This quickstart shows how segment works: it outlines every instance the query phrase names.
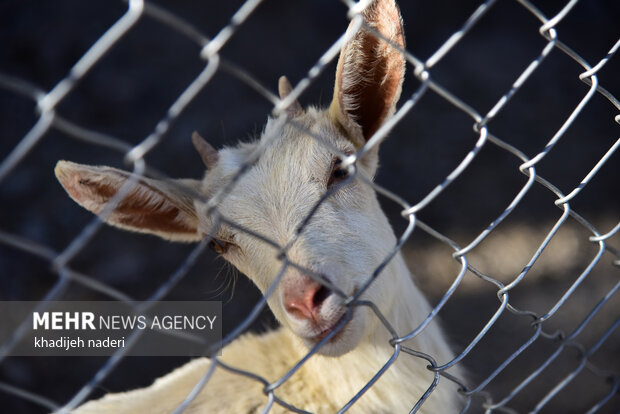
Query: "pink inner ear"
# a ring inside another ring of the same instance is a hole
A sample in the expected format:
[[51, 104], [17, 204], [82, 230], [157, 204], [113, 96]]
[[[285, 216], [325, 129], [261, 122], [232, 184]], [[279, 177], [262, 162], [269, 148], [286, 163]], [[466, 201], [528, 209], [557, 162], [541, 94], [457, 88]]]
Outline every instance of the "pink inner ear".
[[[400, 90], [404, 75], [405, 60], [402, 54], [385, 41], [362, 27], [342, 50], [339, 62], [337, 85], [339, 105], [343, 115], [361, 128], [364, 139], [368, 140], [391, 114], [400, 95]], [[393, 0], [379, 0], [368, 6], [363, 13], [366, 23], [395, 45], [404, 49], [404, 40], [399, 10]]]
[[[109, 219], [114, 224], [120, 224], [132, 228], [164, 233], [179, 233], [196, 234], [196, 227], [190, 227], [180, 216], [184, 213], [159, 190], [141, 181], [130, 192], [115, 208]], [[100, 181], [92, 181], [86, 178], [80, 178], [79, 183], [81, 195], [88, 194], [102, 201], [101, 209], [115, 195], [118, 190], [115, 186], [106, 184]]]
[[[402, 56], [381, 40], [366, 32], [363, 36], [362, 47], [360, 58], [356, 65], [359, 72], [364, 74], [364, 79], [357, 83], [353, 83], [341, 89], [341, 93], [350, 96], [355, 96], [356, 105], [348, 110], [349, 114], [361, 127], [366, 141], [376, 132], [389, 115], [395, 103], [395, 97], [399, 93], [402, 77]], [[394, 60], [398, 60], [400, 64], [395, 64]]]
[[[180, 234], [183, 240], [196, 240], [196, 222], [192, 209], [191, 201], [185, 201], [173, 192], [167, 190], [164, 182], [151, 184], [147, 179], [140, 179], [130, 191], [128, 195], [117, 205], [106, 221], [110, 224], [137, 231], [157, 234], [164, 237], [177, 239]], [[128, 173], [108, 167], [98, 167], [81, 165], [61, 160], [57, 165], [55, 171], [57, 178], [68, 193], [77, 203], [95, 214], [100, 214], [110, 200], [129, 177]], [[159, 184], [164, 187], [158, 189]]]

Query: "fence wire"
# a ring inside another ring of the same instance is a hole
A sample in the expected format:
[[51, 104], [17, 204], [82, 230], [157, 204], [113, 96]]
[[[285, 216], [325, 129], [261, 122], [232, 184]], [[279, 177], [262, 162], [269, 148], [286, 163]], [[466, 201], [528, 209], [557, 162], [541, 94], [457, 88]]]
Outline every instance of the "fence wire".
[[[540, 51], [516, 78], [507, 91], [497, 91], [498, 99], [487, 112], [481, 112], [433, 75], [436, 69], [496, 8], [506, 7], [507, 2], [491, 0], [482, 3], [426, 60], [418, 57], [412, 49], [400, 50], [408, 63], [408, 77], [416, 77], [420, 84], [409, 97], [403, 97], [396, 113], [356, 154], [343, 158], [343, 167], [354, 169], [356, 161], [365, 153], [385, 140], [389, 131], [423, 103], [426, 96], [433, 95], [467, 117], [476, 137], [468, 152], [434, 188], [411, 204], [385, 186], [366, 180], [381, 196], [399, 206], [405, 228], [390, 253], [357, 292], [350, 297], [332, 288], [345, 298], [349, 310], [339, 326], [346, 324], [356, 306], [368, 307], [391, 334], [392, 356], [368, 383], [339, 412], [346, 412], [400, 358], [421, 358], [436, 375], [410, 412], [416, 412], [433, 392], [439, 381], [454, 381], [466, 400], [465, 412], [516, 412], [512, 401], [536, 387], [540, 390], [530, 412], [541, 412], [584, 371], [591, 375], [598, 391], [598, 399], [586, 412], [618, 409], [620, 374], [610, 360], [608, 366], [591, 358], [611, 336], [617, 338], [620, 316], [608, 305], [620, 287], [620, 279], [598, 297], [595, 306], [568, 332], [557, 330], [548, 322], [583, 285], [595, 266], [611, 257], [612, 267], [620, 267], [620, 252], [610, 243], [620, 230], [620, 222], [599, 230], [571, 205], [618, 149], [620, 138], [615, 140], [575, 187], [566, 193], [536, 171], [539, 164], [560, 145], [567, 132], [598, 94], [618, 114], [613, 120], [620, 125], [620, 103], [610, 90], [601, 85], [598, 74], [612, 60], [620, 45], [620, 39], [610, 46], [607, 54], [591, 62], [562, 40], [562, 22], [574, 13], [578, 0], [567, 1], [553, 16], [543, 13], [534, 2], [519, 0], [513, 2], [538, 21]], [[346, 39], [344, 33], [320, 56], [283, 101], [247, 69], [222, 56], [231, 40], [252, 19], [262, 0], [248, 0], [233, 14], [228, 23], [211, 38], [171, 10], [149, 2], [129, 0], [126, 10], [49, 90], [14, 75], [0, 72], [0, 90], [30, 100], [36, 108], [36, 122], [0, 162], [0, 188], [53, 131], [96, 149], [107, 148], [120, 154], [136, 175], [164, 176], [144, 159], [153, 149], [172, 138], [169, 133], [173, 125], [219, 72], [225, 72], [263, 97], [272, 107], [272, 115], [277, 116], [305, 92], [336, 58]], [[81, 125], [62, 111], [61, 105], [85, 77], [99, 65], [103, 58], [130, 34], [137, 24], [146, 20], [164, 26], [197, 45], [203, 69], [171, 103], [166, 113], [152, 128], [152, 132], [136, 144]], [[379, 277], [382, 270], [403, 247], [414, 231], [424, 233], [450, 250], [458, 268], [428, 316], [413, 330], [403, 335], [394, 329], [375, 304], [359, 297]], [[419, 218], [421, 212], [434, 208], [431, 204], [474, 164], [482, 149], [492, 147], [514, 158], [525, 181], [501, 212], [481, 232], [460, 244]], [[560, 53], [583, 69], [578, 78], [585, 86], [582, 98], [553, 133], [529, 156], [493, 130], [493, 121], [506, 112], [509, 103], [541, 69], [552, 53]], [[491, 235], [502, 231], [499, 227], [529, 194], [540, 190], [552, 194], [560, 215], [519, 272], [506, 281], [476, 267], [470, 259], [473, 252]], [[450, 361], [437, 361], [433, 356], [405, 346], [404, 342], [419, 335], [454, 298], [467, 275], [472, 275], [492, 289], [497, 301], [491, 316]], [[596, 252], [578, 273], [562, 275], [570, 284], [557, 301], [543, 304], [541, 312], [519, 307], [511, 299], [512, 292], [521, 286], [569, 220], [586, 233]], [[39, 309], [44, 311], [47, 301], [65, 299], [70, 287], [78, 285], [115, 300], [130, 302], [136, 299], [111, 285], [74, 269], [72, 265], [102, 228], [102, 221], [95, 218], [60, 252], [23, 235], [0, 229], [0, 244], [4, 249], [42, 260], [49, 264], [58, 279], [40, 299]], [[531, 333], [525, 340], [513, 336], [509, 345], [510, 355], [495, 365], [490, 372], [475, 372], [471, 379], [451, 375], [449, 369], [458, 364], [462, 365], [507, 313], [531, 321]], [[23, 389], [6, 379], [0, 382], [0, 390], [8, 399], [23, 399], [45, 410], [70, 410], [85, 402], [123, 360], [126, 351], [122, 348], [111, 357], [65, 401], [54, 401], [40, 392]], [[288, 259], [287, 251], [296, 239], [283, 246], [228, 220], [217, 207], [255, 160], [249, 159], [224, 191], [208, 200], [209, 212], [217, 216], [218, 220], [274, 246], [282, 263], [280, 273], [251, 311], [223, 340], [223, 346], [234, 340], [258, 319], [284, 273], [289, 267], [304, 268]], [[212, 364], [175, 412], [182, 412], [208, 383], [215, 370], [224, 370], [261, 382], [268, 400], [264, 413], [277, 404], [294, 412], [306, 412], [278, 397], [278, 390], [314, 353], [336, 333], [337, 329], [313, 348], [279, 380], [271, 382], [252, 371], [252, 367], [231, 367], [214, 355]], [[491, 392], [488, 387], [515, 361], [541, 342], [552, 345], [553, 352], [545, 356], [533, 370], [513, 379], [512, 385], [502, 394]], [[187, 258], [147, 300], [164, 300], [198, 260], [207, 245], [207, 239], [197, 245]], [[583, 343], [579, 336], [602, 309], [615, 314], [593, 343]], [[8, 342], [0, 345], [0, 367], [11, 359], [6, 356], [24, 331], [18, 329]], [[363, 4], [342, 0], [348, 10], [347, 17], [364, 24], [359, 15]], [[555, 369], [563, 373], [555, 383], [541, 384], [539, 380], [544, 373]], [[311, 211], [296, 233], [301, 233], [320, 204], [332, 194], [327, 193]], [[579, 355], [569, 365], [557, 362], [571, 349]], [[129, 181], [114, 198], [118, 203], [135, 182]], [[280, 121], [303, 127], [281, 117]]]

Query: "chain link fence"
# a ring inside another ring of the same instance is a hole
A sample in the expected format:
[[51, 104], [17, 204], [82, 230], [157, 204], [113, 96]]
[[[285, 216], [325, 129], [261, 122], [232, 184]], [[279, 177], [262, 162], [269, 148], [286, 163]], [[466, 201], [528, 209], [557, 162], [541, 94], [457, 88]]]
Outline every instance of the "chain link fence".
[[[467, 402], [466, 412], [618, 412], [620, 376], [618, 298], [614, 296], [619, 287], [617, 154], [620, 102], [613, 96], [618, 85], [618, 6], [608, 2], [505, 1], [474, 2], [400, 2], [407, 38], [407, 79], [390, 134], [382, 146], [382, 169], [374, 187], [400, 238], [393, 252], [401, 251], [435, 309], [417, 329], [400, 338], [375, 308], [378, 319], [393, 333], [394, 356], [343, 410], [349, 408], [399, 358], [424, 358], [436, 376], [411, 412], [420, 409], [439, 381], [456, 381]], [[3, 111], [0, 175], [1, 218], [0, 225], [0, 299], [41, 301], [103, 298], [120, 301], [225, 299], [225, 342], [274, 322], [262, 299], [243, 277], [215, 275], [221, 266], [205, 251], [206, 241], [190, 248], [108, 229], [70, 202], [53, 178], [53, 163], [62, 158], [93, 164], [121, 164], [139, 174], [200, 177], [200, 162], [190, 148], [191, 130], [207, 131], [211, 143], [231, 143], [262, 123], [265, 114], [279, 112], [284, 104], [273, 92], [277, 76], [287, 73], [295, 86], [292, 95], [310, 101], [322, 91], [331, 91], [331, 75], [347, 23], [359, 7], [352, 1], [283, 2], [254, 0], [190, 5], [132, 0], [126, 3], [8, 2], [3, 7], [0, 95]], [[0, 345], [0, 389], [3, 412], [41, 412], [73, 408], [92, 397], [144, 386], [181, 363], [180, 358], [125, 358], [122, 351], [109, 358], [57, 359], [6, 357], [14, 340]], [[441, 318], [458, 354], [453, 361], [435, 361], [433, 357], [399, 345], [421, 331], [436, 317]], [[277, 404], [302, 413], [276, 397], [281, 381], [272, 384], [249, 367], [230, 367], [219, 363], [212, 365], [263, 382], [269, 398], [265, 412]], [[458, 363], [470, 373], [468, 378], [453, 377], [447, 370]], [[193, 391], [209, 386], [210, 370]]]

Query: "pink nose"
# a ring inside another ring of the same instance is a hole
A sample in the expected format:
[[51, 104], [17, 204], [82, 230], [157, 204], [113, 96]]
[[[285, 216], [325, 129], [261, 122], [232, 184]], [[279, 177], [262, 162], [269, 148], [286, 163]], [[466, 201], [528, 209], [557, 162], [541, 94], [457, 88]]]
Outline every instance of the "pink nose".
[[284, 285], [283, 298], [285, 310], [296, 318], [313, 320], [317, 318], [319, 309], [321, 305], [330, 294], [330, 290], [314, 280], [308, 277], [303, 277], [303, 279], [298, 279], [293, 283]]

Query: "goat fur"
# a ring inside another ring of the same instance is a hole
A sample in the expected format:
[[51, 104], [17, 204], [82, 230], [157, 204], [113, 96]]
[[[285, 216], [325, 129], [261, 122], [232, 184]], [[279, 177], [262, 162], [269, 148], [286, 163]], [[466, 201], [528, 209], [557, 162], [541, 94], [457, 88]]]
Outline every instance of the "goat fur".
[[[331, 293], [316, 311], [318, 320], [300, 319], [286, 310], [282, 291], [292, 292], [309, 278], [301, 268], [324, 276], [345, 295], [353, 295], [391, 251], [397, 240], [372, 188], [365, 181], [372, 180], [378, 165], [378, 151], [373, 147], [356, 161], [355, 174], [333, 188], [333, 194], [322, 202], [299, 235], [297, 229], [328, 189], [336, 158], [356, 153], [393, 112], [401, 90], [405, 64], [402, 54], [363, 27], [355, 32], [353, 23], [339, 59], [334, 97], [329, 109], [323, 110], [310, 107], [303, 111], [296, 101], [279, 117], [268, 120], [260, 140], [217, 151], [198, 143], [209, 169], [202, 180], [162, 181], [133, 176], [134, 186], [104, 220], [117, 227], [154, 234], [175, 241], [197, 241], [211, 234], [227, 246], [222, 255], [265, 292], [283, 267], [274, 247], [238, 229], [220, 223], [213, 235], [214, 218], [209, 215], [204, 200], [216, 197], [219, 212], [233, 222], [282, 246], [295, 238], [286, 253], [287, 260], [302, 267], [287, 267], [274, 293], [267, 300], [281, 327], [263, 335], [245, 334], [224, 348], [220, 360], [232, 367], [248, 370], [270, 381], [276, 381], [304, 357], [316, 342], [320, 331], [334, 327], [346, 308], [341, 297]], [[391, 335], [367, 306], [354, 306], [351, 319], [292, 376], [274, 391], [277, 397], [301, 409], [317, 413], [336, 412], [355, 396], [392, 356]], [[208, 370], [211, 362], [204, 358], [195, 360], [161, 378], [148, 388], [108, 395], [75, 409], [78, 414], [123, 413], [168, 413], [174, 411]], [[394, 363], [350, 409], [352, 413], [408, 413], [431, 385], [435, 376], [424, 359], [401, 353]], [[432, 310], [422, 292], [416, 287], [400, 253], [396, 254], [360, 298], [374, 303], [400, 336], [414, 330]], [[190, 413], [261, 413], [268, 401], [262, 383], [219, 367], [185, 412]], [[62, 161], [56, 167], [57, 178], [76, 202], [99, 215], [117, 190], [132, 175], [109, 167], [93, 167]], [[405, 47], [400, 14], [394, 0], [375, 0], [361, 13], [367, 24], [399, 47]], [[432, 355], [440, 365], [454, 357], [436, 319], [418, 335], [402, 345]], [[457, 413], [461, 402], [454, 383], [441, 377], [438, 386], [423, 404], [419, 413]], [[203, 200], [195, 200], [177, 189], [178, 182], [201, 194]], [[250, 159], [251, 165], [228, 192], [230, 181]], [[283, 98], [291, 92], [291, 84], [281, 78], [279, 88]], [[271, 412], [287, 411], [276, 403]]]

